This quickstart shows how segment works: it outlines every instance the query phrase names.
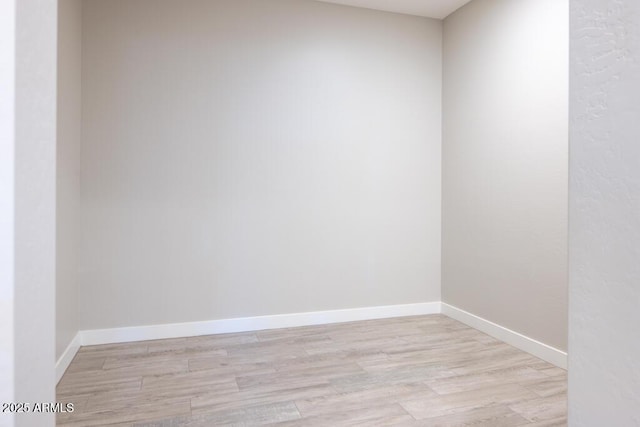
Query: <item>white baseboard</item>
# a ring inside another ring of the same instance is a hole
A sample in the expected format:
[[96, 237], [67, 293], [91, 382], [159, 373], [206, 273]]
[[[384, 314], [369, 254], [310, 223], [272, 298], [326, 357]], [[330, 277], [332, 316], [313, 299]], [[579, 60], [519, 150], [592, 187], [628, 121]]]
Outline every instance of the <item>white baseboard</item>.
[[82, 345], [96, 345], [195, 336], [253, 331], [315, 325], [419, 315], [436, 314], [441, 312], [440, 302], [423, 303], [325, 311], [253, 317], [182, 323], [93, 330], [86, 330], [81, 332]]
[[256, 331], [262, 330], [348, 322], [355, 321], [442, 313], [457, 320], [557, 366], [566, 369], [567, 365], [567, 353], [557, 349], [475, 315], [445, 303], [437, 302], [360, 308], [302, 313], [276, 315], [169, 324], [80, 331], [74, 338], [56, 364], [56, 378], [58, 382], [81, 346], [96, 345], [217, 334]]
[[567, 353], [540, 342], [480, 317], [443, 302], [441, 303], [442, 313], [469, 326], [479, 330], [485, 333], [548, 362], [560, 368], [567, 369]]
[[80, 348], [82, 344], [81, 337], [82, 332], [78, 332], [74, 337], [58, 360], [56, 364], [56, 385], [62, 377]]

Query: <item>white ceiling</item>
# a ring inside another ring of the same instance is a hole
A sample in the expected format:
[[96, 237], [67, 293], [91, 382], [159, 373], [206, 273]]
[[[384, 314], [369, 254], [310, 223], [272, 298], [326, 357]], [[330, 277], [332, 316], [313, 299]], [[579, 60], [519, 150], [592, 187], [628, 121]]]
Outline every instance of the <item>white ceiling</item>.
[[325, 2], [386, 11], [427, 17], [439, 19], [443, 19], [450, 14], [472, 0], [318, 0]]

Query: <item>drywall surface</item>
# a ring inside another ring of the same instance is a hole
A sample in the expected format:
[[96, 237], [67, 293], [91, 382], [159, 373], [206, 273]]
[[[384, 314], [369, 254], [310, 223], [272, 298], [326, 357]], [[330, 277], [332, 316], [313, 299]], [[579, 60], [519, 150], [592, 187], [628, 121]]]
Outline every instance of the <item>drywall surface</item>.
[[[14, 402], [55, 402], [55, 378], [54, 369], [55, 347], [55, 232], [56, 96], [56, 60], [57, 0], [40, 0], [29, 2], [15, 2], [15, 52], [14, 133], [11, 141], [14, 145], [13, 159], [14, 185], [14, 235], [13, 283], [14, 361], [13, 372]], [[20, 427], [35, 426], [39, 427], [54, 426], [55, 414], [31, 412], [15, 415], [14, 425]]]
[[576, 427], [617, 426], [640, 426], [640, 343], [638, 332], [640, 320], [640, 218], [638, 214], [640, 207], [640, 121], [640, 3], [631, 1], [571, 0], [571, 79], [570, 246], [569, 424]]
[[440, 300], [441, 87], [441, 23], [435, 20], [303, 0], [137, 0], [87, 0], [83, 5], [83, 116], [80, 303], [81, 330], [426, 302]]
[[567, 333], [567, 209], [568, 139], [568, 0], [474, 0], [447, 18], [444, 24], [443, 216], [443, 301], [454, 306], [561, 350], [566, 349]]
[[57, 149], [57, 190], [56, 221], [57, 225], [56, 244], [56, 359], [60, 357], [78, 331], [78, 253], [80, 222], [79, 210], [80, 206], [80, 160], [81, 138], [81, 74], [82, 0], [59, 0], [58, 58]]
[[471, 0], [395, 0], [391, 1], [387, 0], [318, 0], [333, 3], [379, 10], [394, 12], [440, 19], [444, 19], [448, 15]]
[[[14, 319], [15, 284], [14, 273], [14, 215], [15, 203], [14, 196], [15, 106], [14, 102], [15, 96], [15, 0], [0, 2], [0, 273], [0, 402], [15, 402], [14, 377], [15, 358], [14, 353], [15, 342]], [[0, 426], [7, 427], [14, 425], [14, 414], [0, 414]]]

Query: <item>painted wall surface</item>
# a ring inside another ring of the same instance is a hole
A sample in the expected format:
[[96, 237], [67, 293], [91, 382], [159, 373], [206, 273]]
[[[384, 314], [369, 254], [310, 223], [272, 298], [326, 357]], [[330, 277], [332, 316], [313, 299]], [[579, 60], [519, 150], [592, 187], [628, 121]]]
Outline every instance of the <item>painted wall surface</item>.
[[[56, 60], [57, 0], [39, 0], [29, 2], [19, 1], [15, 3], [15, 61], [14, 124], [13, 145], [14, 199], [13, 318], [14, 326], [13, 349], [13, 402], [55, 402], [55, 379], [54, 370], [55, 348], [55, 246], [56, 116]], [[55, 425], [54, 414], [42, 413], [17, 414], [10, 422], [19, 427], [46, 427]]]
[[606, 425], [627, 426], [640, 426], [640, 344], [638, 328], [640, 324], [640, 198], [640, 121], [640, 3], [633, 1], [571, 0], [571, 102], [570, 225], [570, 314], [569, 357], [569, 425], [577, 427], [593, 427]]
[[434, 301], [440, 301], [441, 127], [441, 25], [439, 21], [311, 1], [289, 0], [186, 0], [89, 0], [84, 3], [83, 68], [82, 227], [80, 290], [81, 330]]
[[567, 286], [568, 46], [568, 2], [563, 0], [474, 0], [447, 18], [444, 25], [443, 218], [442, 272], [443, 301], [464, 310], [559, 349], [566, 350], [567, 332]]
[[[15, 345], [14, 334], [14, 215], [15, 204], [14, 199], [15, 103], [15, 0], [0, 2], [0, 402], [15, 402], [14, 377], [14, 368], [15, 364], [14, 349]], [[14, 414], [0, 414], [0, 426], [5, 427], [13, 426]]]
[[471, 0], [395, 0], [391, 1], [387, 0], [318, 0], [327, 2], [371, 9], [401, 13], [439, 19], [443, 19], [457, 9]]
[[56, 244], [56, 358], [60, 357], [78, 331], [78, 253], [80, 222], [79, 210], [80, 206], [80, 160], [81, 138], [81, 70], [82, 4], [81, 0], [59, 0], [58, 55], [57, 148], [57, 190], [56, 221], [57, 225]]

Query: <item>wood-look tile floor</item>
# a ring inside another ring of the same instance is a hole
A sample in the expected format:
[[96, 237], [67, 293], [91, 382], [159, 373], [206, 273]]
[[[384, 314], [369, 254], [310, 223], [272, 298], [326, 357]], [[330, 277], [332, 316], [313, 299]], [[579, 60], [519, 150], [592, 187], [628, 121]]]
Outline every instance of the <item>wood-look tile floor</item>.
[[566, 372], [449, 318], [441, 314], [320, 326], [87, 347], [81, 348], [57, 388], [58, 403], [75, 403], [75, 412], [58, 415], [59, 426], [163, 426], [170, 427], [275, 425], [280, 426], [562, 426], [566, 425]]

